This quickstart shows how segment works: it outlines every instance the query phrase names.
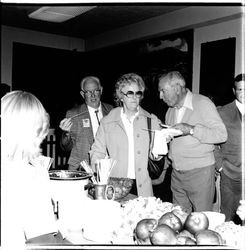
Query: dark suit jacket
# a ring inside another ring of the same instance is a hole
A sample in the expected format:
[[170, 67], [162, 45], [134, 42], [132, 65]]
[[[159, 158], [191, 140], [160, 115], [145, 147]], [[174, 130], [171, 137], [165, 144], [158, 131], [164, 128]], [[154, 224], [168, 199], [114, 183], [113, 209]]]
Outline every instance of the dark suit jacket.
[[228, 135], [228, 138], [226, 142], [220, 145], [220, 150], [216, 152], [215, 157], [216, 155], [216, 163], [218, 169], [222, 167], [224, 174], [231, 178], [235, 180], [241, 180], [241, 153], [242, 147], [241, 132], [242, 116], [234, 101], [226, 105], [217, 108], [220, 115], [226, 127]]
[[[75, 170], [79, 168], [82, 160], [89, 162], [89, 151], [94, 140], [94, 137], [92, 129], [91, 121], [88, 109], [86, 104], [81, 105], [76, 107], [72, 109], [67, 111], [66, 118], [68, 118], [80, 113], [82, 114], [72, 119], [73, 126], [72, 124], [71, 130], [69, 134], [65, 132], [62, 134], [61, 141], [61, 146], [63, 150], [67, 151], [71, 151], [70, 156], [68, 162], [70, 170]], [[105, 103], [101, 103], [103, 116], [107, 115], [113, 107], [110, 105]]]

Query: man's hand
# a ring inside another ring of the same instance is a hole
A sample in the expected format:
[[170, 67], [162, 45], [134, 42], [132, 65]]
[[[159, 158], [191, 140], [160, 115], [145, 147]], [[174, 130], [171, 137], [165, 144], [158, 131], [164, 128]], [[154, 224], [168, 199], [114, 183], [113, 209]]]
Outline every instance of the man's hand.
[[73, 123], [72, 123], [70, 118], [65, 118], [60, 122], [59, 126], [63, 131], [70, 132], [71, 127]]
[[166, 143], [168, 143], [175, 137], [171, 135], [167, 135], [166, 138]]
[[172, 128], [181, 130], [183, 133], [183, 135], [188, 135], [192, 134], [192, 132], [194, 128], [195, 127], [186, 123], [179, 123], [177, 124], [176, 124], [170, 127]]

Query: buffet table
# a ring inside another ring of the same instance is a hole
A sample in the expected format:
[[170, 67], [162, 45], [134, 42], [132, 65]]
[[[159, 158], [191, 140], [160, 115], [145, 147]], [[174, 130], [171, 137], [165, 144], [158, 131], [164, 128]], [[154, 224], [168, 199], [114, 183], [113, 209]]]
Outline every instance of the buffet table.
[[[84, 201], [80, 204], [86, 216], [82, 218], [83, 222], [81, 227], [79, 219], [74, 223], [68, 223], [71, 221], [65, 221], [65, 225], [66, 229], [64, 232], [65, 238], [72, 244], [60, 245], [27, 245], [26, 250], [39, 250], [64, 249], [68, 250], [73, 249], [126, 249], [134, 249], [141, 250], [145, 249], [149, 250], [157, 249], [168, 250], [187, 249], [198, 250], [205, 249], [228, 250], [241, 250], [242, 248], [237, 246], [233, 241], [229, 246], [225, 245], [212, 245], [208, 246], [194, 245], [190, 246], [186, 245], [160, 245], [156, 246], [152, 245], [137, 245], [133, 238], [133, 230], [135, 227], [135, 223], [141, 219], [139, 218], [149, 218], [153, 217], [158, 218], [161, 214], [174, 209], [179, 209], [179, 206], [173, 204], [168, 202], [163, 202], [159, 199], [152, 197], [145, 198], [132, 196], [131, 195], [119, 202], [102, 200], [103, 201], [93, 201], [89, 199], [92, 203], [90, 204]], [[108, 235], [107, 233], [111, 226], [117, 228], [113, 233], [113, 237], [105, 240]], [[117, 223], [118, 208], [123, 211], [120, 215], [120, 228]], [[78, 213], [73, 209], [74, 217], [70, 217], [74, 222]], [[215, 227], [215, 223], [221, 223], [212, 221], [210, 224], [211, 228]], [[86, 231], [87, 228], [91, 232], [84, 236], [84, 230]], [[92, 216], [91, 219], [85, 220], [84, 218]], [[218, 213], [214, 213], [215, 217], [218, 217]], [[93, 226], [95, 222], [98, 222], [97, 226]], [[84, 210], [86, 206], [90, 211]], [[95, 211], [100, 211], [96, 215]], [[107, 218], [113, 218], [110, 220]], [[95, 230], [93, 233], [93, 227]], [[91, 206], [92, 204], [96, 206]]]
[[64, 245], [60, 246], [56, 245], [57, 246], [54, 245], [50, 246], [28, 246], [26, 250], [63, 250], [72, 250], [76, 249], [85, 250], [93, 250], [91, 249], [106, 250], [147, 250], [185, 250], [189, 249], [194, 250], [233, 250], [238, 248], [234, 248], [225, 246], [193, 246], [189, 247], [185, 246], [130, 246], [132, 245], [126, 246], [122, 246], [110, 245], [112, 246], [104, 245]]
[[[206, 211], [202, 213], [202, 217], [206, 217], [206, 225], [205, 229], [211, 230], [217, 237], [214, 242], [210, 241], [201, 242], [195, 233], [187, 225], [186, 221], [189, 214], [182, 206], [168, 202], [164, 202], [155, 197], [138, 197], [129, 193], [131, 180], [126, 178], [118, 178], [110, 179], [111, 183], [116, 191], [111, 200], [107, 197], [102, 197], [96, 199], [96, 192], [88, 192], [87, 186], [91, 186], [88, 182], [88, 174], [83, 172], [75, 172], [76, 177], [72, 171], [51, 171], [50, 176], [53, 186], [54, 210], [58, 216], [56, 221], [57, 227], [61, 233], [64, 239], [71, 243], [64, 245], [40, 245], [28, 244], [25, 250], [72, 249], [163, 249], [167, 250], [186, 249], [198, 250], [203, 249], [215, 249], [219, 250], [238, 249], [245, 249], [245, 243], [243, 240], [245, 233], [245, 228], [234, 224], [226, 223], [224, 215], [216, 212]], [[168, 231], [161, 232], [161, 237], [153, 241], [153, 236], [160, 224], [160, 219], [167, 214], [170, 214], [179, 220], [179, 229], [172, 228], [166, 221], [162, 222]], [[148, 230], [147, 238], [140, 238], [137, 233], [140, 230], [138, 226], [140, 221], [146, 222], [150, 220], [155, 221], [155, 228], [151, 231]], [[183, 237], [187, 237], [193, 243], [183, 241]], [[181, 235], [182, 231], [186, 231], [191, 235]], [[169, 237], [175, 240], [170, 242]], [[166, 241], [161, 240], [166, 237]], [[210, 245], [204, 245], [208, 242]], [[73, 190], [77, 190], [76, 194]]]

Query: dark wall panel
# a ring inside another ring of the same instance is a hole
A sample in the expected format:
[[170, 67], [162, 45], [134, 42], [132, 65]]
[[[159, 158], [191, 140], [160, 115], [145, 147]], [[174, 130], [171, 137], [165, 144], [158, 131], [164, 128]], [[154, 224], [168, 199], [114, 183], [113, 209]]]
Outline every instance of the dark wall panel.
[[224, 105], [232, 101], [234, 98], [232, 91], [232, 83], [234, 78], [235, 64], [235, 50], [236, 38], [225, 39], [201, 44], [201, 59], [200, 82], [200, 93], [210, 97], [216, 105]]

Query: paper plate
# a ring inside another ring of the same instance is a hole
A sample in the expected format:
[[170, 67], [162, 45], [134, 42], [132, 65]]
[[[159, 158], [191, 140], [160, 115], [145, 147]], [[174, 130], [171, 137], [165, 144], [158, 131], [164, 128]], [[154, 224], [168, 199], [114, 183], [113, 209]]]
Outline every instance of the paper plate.
[[169, 128], [165, 128], [167, 129], [162, 129], [161, 131], [164, 135], [173, 137], [176, 136], [182, 135], [183, 133], [181, 130], [177, 129]]

